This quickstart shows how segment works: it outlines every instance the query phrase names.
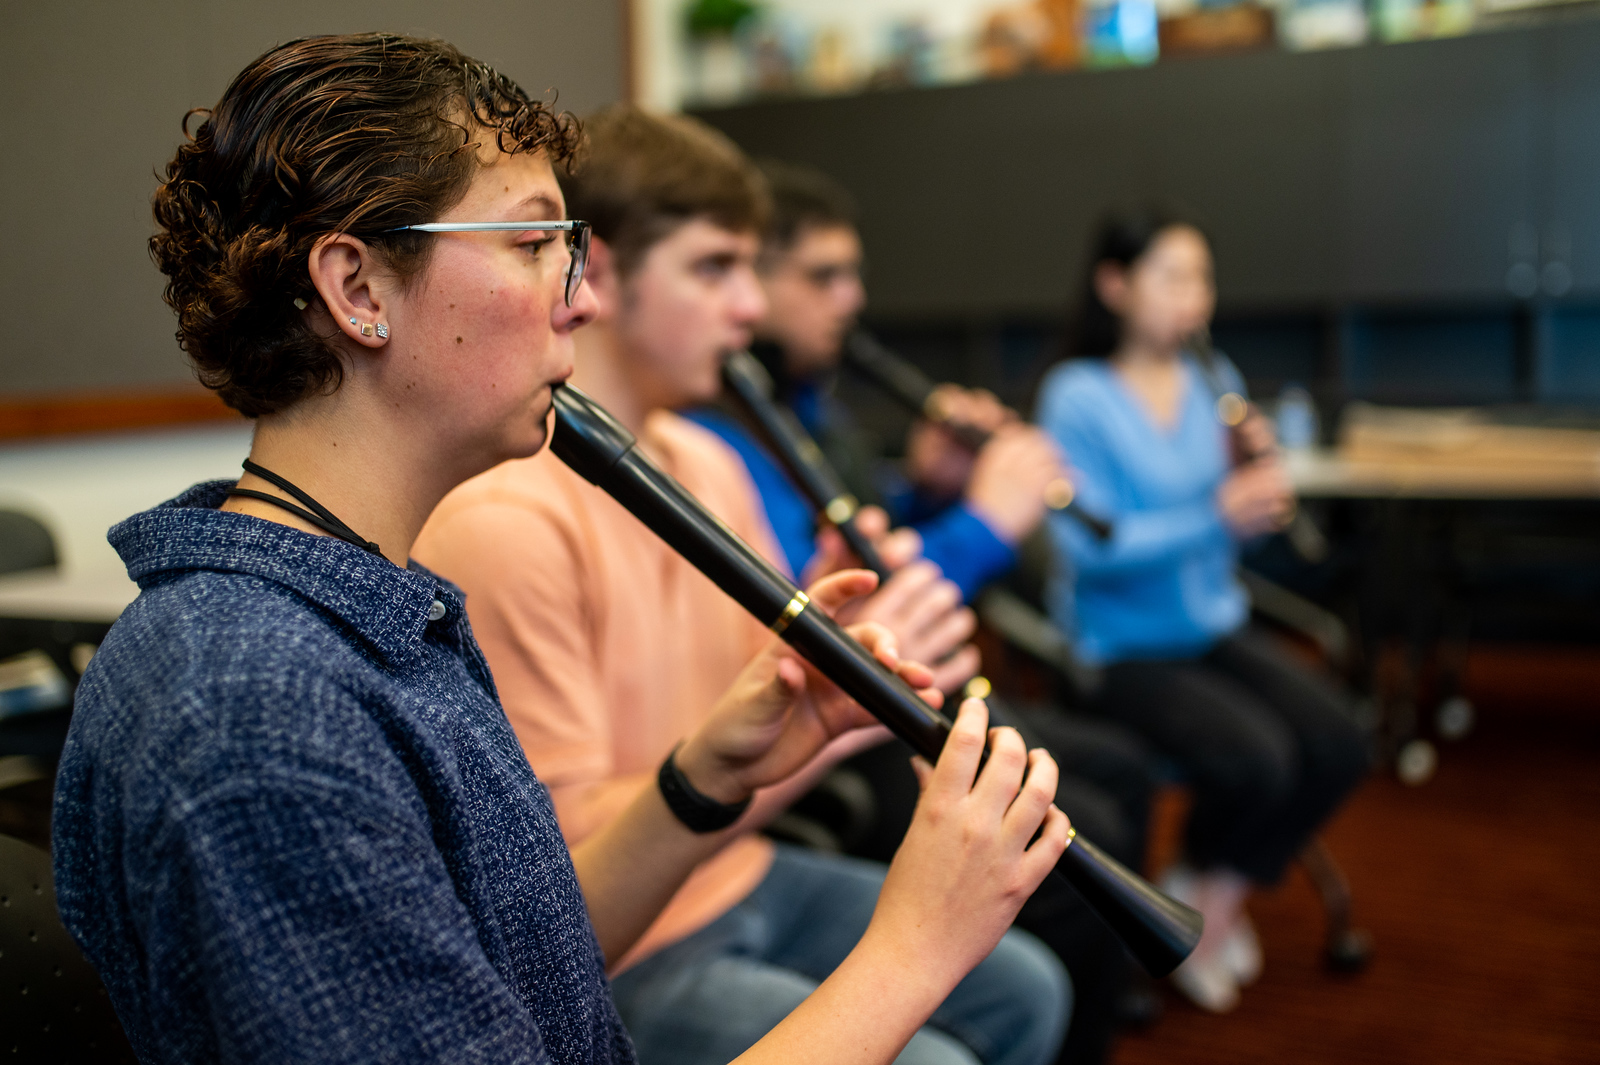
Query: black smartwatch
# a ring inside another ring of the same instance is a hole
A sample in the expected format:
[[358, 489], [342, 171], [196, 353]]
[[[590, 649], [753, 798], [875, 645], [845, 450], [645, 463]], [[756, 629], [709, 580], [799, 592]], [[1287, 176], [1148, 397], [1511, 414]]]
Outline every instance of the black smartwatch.
[[737, 821], [749, 807], [751, 800], [749, 796], [737, 803], [721, 803], [695, 789], [676, 764], [675, 757], [681, 744], [674, 748], [662, 764], [658, 776], [658, 786], [667, 805], [677, 819], [694, 833], [707, 834], [725, 829]]

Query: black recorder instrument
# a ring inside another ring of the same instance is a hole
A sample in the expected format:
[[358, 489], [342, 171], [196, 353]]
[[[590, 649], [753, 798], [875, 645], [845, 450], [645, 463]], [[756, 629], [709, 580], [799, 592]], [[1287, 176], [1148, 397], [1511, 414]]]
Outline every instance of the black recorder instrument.
[[[914, 414], [940, 425], [966, 447], [975, 452], [983, 447], [993, 435], [988, 431], [955, 418], [939, 404], [936, 385], [914, 365], [888, 349], [864, 331], [857, 330], [847, 337], [843, 350], [844, 361], [875, 383]], [[1063, 479], [1054, 482], [1047, 488], [1045, 501], [1050, 507], [1074, 518], [1099, 540], [1108, 540], [1115, 530], [1109, 522], [1086, 511], [1074, 498], [1071, 483]]]
[[855, 519], [860, 505], [827, 461], [815, 441], [791, 410], [772, 399], [773, 383], [770, 375], [755, 357], [741, 350], [726, 356], [721, 369], [722, 382], [738, 406], [751, 419], [788, 474], [827, 521], [838, 528], [847, 545], [866, 567], [886, 581], [891, 573], [867, 536], [858, 528]]
[[[953, 724], [922, 701], [908, 685], [882, 665], [821, 610], [813, 610], [805, 593], [739, 538], [676, 481], [635, 448], [636, 438], [592, 399], [571, 385], [554, 390], [555, 427], [550, 447], [559, 458], [610, 495], [926, 759], [936, 761]], [[1165, 976], [1193, 951], [1201, 935], [1202, 915], [1163, 894], [1079, 835], [1073, 837], [1056, 869], [1112, 929], [1152, 975]]]
[[[1203, 326], [1189, 338], [1189, 346], [1194, 353], [1203, 379], [1215, 398], [1215, 415], [1228, 430], [1236, 465], [1244, 465], [1264, 457], [1246, 446], [1240, 434], [1240, 427], [1251, 412], [1252, 406], [1245, 398], [1230, 389], [1224, 380], [1208, 327]], [[1306, 561], [1315, 564], [1325, 560], [1331, 549], [1326, 537], [1314, 522], [1296, 506], [1285, 518], [1281, 530], [1297, 554]]]

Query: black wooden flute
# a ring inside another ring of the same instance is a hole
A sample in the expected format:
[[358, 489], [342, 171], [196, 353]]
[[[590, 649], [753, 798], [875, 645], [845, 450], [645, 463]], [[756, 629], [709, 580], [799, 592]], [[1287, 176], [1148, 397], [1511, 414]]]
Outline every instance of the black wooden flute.
[[[677, 482], [636, 449], [634, 436], [588, 396], [570, 385], [555, 388], [552, 451], [578, 473], [608, 493], [685, 558], [931, 763], [937, 760], [953, 723], [923, 702], [907, 684], [880, 663], [821, 610], [810, 609], [806, 594], [738, 537]], [[1165, 976], [1190, 954], [1200, 939], [1203, 919], [1198, 912], [1165, 895], [1080, 836], [1074, 835], [1056, 868], [1154, 976]]]
[[741, 409], [755, 423], [762, 438], [811, 503], [836, 528], [864, 566], [886, 581], [891, 573], [870, 540], [854, 521], [860, 505], [822, 454], [815, 441], [791, 410], [772, 399], [773, 383], [765, 368], [749, 352], [735, 351], [724, 359], [721, 374], [723, 383]]
[[[989, 431], [954, 418], [938, 404], [936, 385], [913, 364], [891, 351], [866, 332], [857, 329], [846, 338], [843, 351], [845, 361], [914, 413], [942, 426], [967, 448], [975, 452], [983, 447], [992, 435]], [[1113, 526], [1104, 519], [1089, 513], [1074, 499], [1071, 484], [1063, 479], [1052, 483], [1046, 494], [1046, 504], [1076, 519], [1098, 539], [1107, 541], [1114, 532]]]
[[[1264, 456], [1245, 447], [1239, 429], [1250, 413], [1253, 405], [1241, 395], [1229, 389], [1224, 381], [1208, 327], [1203, 326], [1189, 337], [1189, 346], [1194, 353], [1203, 378], [1215, 398], [1215, 416], [1228, 430], [1239, 464], [1247, 464]], [[1331, 547], [1322, 532], [1296, 504], [1283, 522], [1281, 530], [1295, 551], [1308, 562], [1319, 563], [1327, 558]]]

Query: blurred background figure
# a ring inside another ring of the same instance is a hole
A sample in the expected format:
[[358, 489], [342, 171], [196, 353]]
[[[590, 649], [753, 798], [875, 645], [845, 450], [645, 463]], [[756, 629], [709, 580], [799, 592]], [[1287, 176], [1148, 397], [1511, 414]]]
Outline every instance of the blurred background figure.
[[[1206, 937], [1173, 979], [1181, 991], [1204, 1009], [1226, 1012], [1262, 968], [1262, 949], [1243, 906], [1253, 885], [1275, 883], [1309, 837], [1367, 772], [1366, 742], [1343, 698], [1289, 661], [1268, 638], [1248, 627], [1249, 599], [1234, 576], [1240, 545], [1284, 526], [1295, 512], [1292, 490], [1265, 420], [1252, 410], [1239, 419], [1243, 382], [1233, 367], [1197, 339], [1207, 327], [1215, 303], [1211, 252], [1201, 230], [1173, 215], [1146, 208], [1108, 216], [1093, 240], [1074, 359], [1052, 370], [1041, 387], [1038, 420], [1074, 458], [1080, 496], [1088, 508], [1114, 522], [1114, 536], [1099, 542], [1064, 517], [1050, 524], [1057, 557], [1048, 597], [1053, 617], [1077, 636], [1081, 654], [1105, 666], [1105, 682], [1092, 704], [1098, 712], [1139, 732], [1177, 766], [1195, 792], [1182, 861], [1165, 876], [1167, 889], [1207, 914]], [[1228, 389], [1219, 398], [1213, 379]]]

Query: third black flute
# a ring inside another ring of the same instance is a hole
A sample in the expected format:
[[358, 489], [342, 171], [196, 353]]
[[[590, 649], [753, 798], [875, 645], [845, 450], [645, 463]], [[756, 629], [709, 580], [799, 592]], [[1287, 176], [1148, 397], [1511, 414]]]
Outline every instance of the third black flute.
[[[856, 330], [846, 338], [843, 351], [846, 361], [914, 413], [942, 426], [967, 448], [975, 452], [987, 443], [991, 435], [987, 430], [952, 417], [939, 405], [936, 386], [920, 369], [888, 349], [864, 331]], [[1100, 540], [1109, 540], [1114, 531], [1113, 526], [1104, 519], [1088, 512], [1075, 500], [1071, 484], [1063, 480], [1053, 483], [1045, 498], [1049, 506], [1074, 518]]]
[[[595, 402], [572, 385], [555, 388], [552, 451], [579, 474], [608, 493], [661, 538], [931, 763], [937, 760], [952, 727], [950, 720], [924, 703], [909, 686], [880, 663], [821, 610], [810, 609], [807, 595], [740, 539], [679, 484], [635, 448], [635, 436]], [[1100, 916], [1153, 976], [1165, 976], [1193, 951], [1201, 936], [1202, 915], [1165, 895], [1080, 836], [1073, 837], [1056, 869]]]

